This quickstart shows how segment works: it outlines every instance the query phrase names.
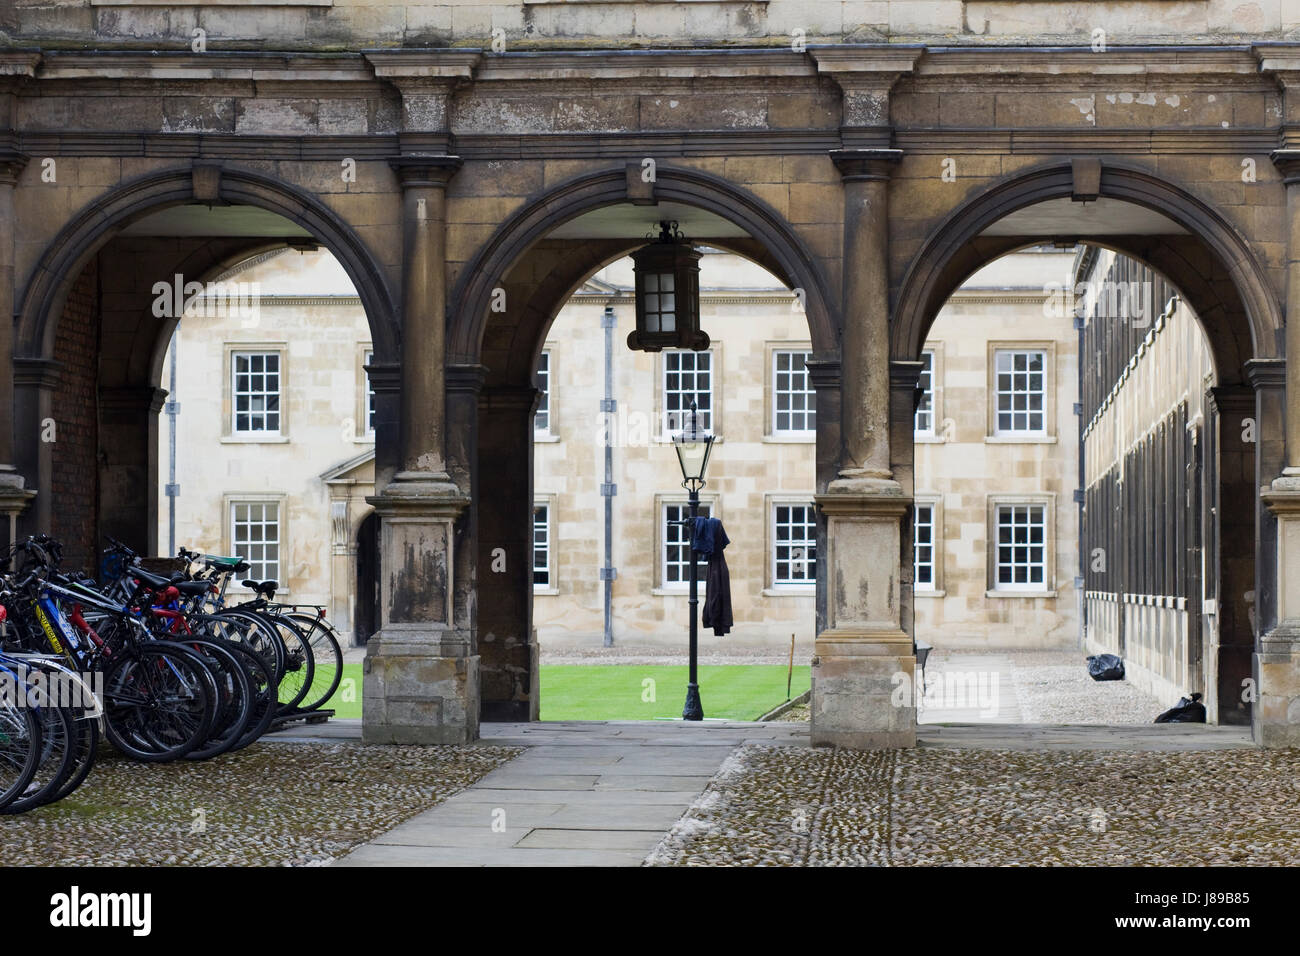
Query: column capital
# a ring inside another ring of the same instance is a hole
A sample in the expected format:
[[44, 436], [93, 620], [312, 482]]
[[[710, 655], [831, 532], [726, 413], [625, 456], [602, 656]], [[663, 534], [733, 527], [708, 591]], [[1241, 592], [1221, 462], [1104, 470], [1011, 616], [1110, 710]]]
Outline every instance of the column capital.
[[15, 150], [7, 149], [0, 149], [0, 185], [14, 186], [29, 160], [28, 156]]
[[390, 159], [389, 164], [396, 171], [400, 185], [404, 188], [431, 187], [444, 188], [462, 165], [463, 161], [459, 156], [447, 155], [409, 155]]
[[1286, 383], [1286, 360], [1279, 358], [1271, 359], [1251, 359], [1243, 364], [1244, 376], [1252, 389], [1258, 390], [1264, 388], [1284, 388]]
[[376, 393], [395, 393], [400, 391], [401, 381], [401, 364], [377, 364], [373, 363], [364, 367], [367, 373], [371, 387]]
[[511, 411], [524, 412], [531, 416], [540, 401], [541, 391], [531, 384], [523, 386], [493, 386], [484, 388], [480, 396], [481, 407]]
[[1253, 387], [1240, 385], [1214, 386], [1207, 391], [1207, 396], [1215, 411], [1221, 414], [1229, 413], [1252, 414], [1255, 409], [1255, 396]]
[[842, 381], [842, 362], [837, 358], [820, 358], [815, 355], [812, 359], [806, 360], [805, 366], [814, 389], [833, 388], [838, 388]]
[[471, 393], [476, 395], [482, 391], [488, 371], [487, 367], [479, 364], [448, 364], [445, 371], [446, 381], [446, 388], [447, 392]]
[[24, 357], [15, 357], [13, 361], [15, 387], [35, 387], [39, 389], [52, 390], [59, 385], [62, 364], [55, 360], [51, 359]]
[[917, 388], [921, 375], [924, 371], [925, 363], [921, 361], [899, 360], [890, 360], [890, 382], [891, 388], [907, 390], [913, 390]]
[[839, 149], [830, 151], [829, 156], [841, 175], [843, 182], [889, 180], [903, 155], [903, 151], [898, 149], [874, 149]]
[[1283, 181], [1286, 186], [1300, 185], [1300, 149], [1285, 148], [1276, 150], [1272, 153], [1270, 158], [1283, 176]]

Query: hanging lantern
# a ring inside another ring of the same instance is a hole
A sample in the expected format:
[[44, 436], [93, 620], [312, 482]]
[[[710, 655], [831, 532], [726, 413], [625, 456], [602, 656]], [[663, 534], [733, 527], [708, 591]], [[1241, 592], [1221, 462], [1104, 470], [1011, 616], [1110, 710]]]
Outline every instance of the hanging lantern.
[[698, 283], [700, 252], [680, 233], [676, 222], [661, 221], [658, 239], [630, 254], [634, 264], [636, 304], [636, 329], [629, 334], [627, 342], [630, 349], [656, 352], [666, 348], [679, 348], [700, 351], [709, 347], [709, 336], [699, 329], [699, 296]]

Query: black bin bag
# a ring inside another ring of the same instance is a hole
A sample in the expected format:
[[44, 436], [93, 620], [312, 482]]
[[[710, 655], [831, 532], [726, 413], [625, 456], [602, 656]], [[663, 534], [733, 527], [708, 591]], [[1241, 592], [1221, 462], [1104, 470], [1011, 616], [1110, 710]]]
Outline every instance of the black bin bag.
[[1121, 658], [1111, 653], [1087, 657], [1087, 663], [1090, 676], [1096, 681], [1123, 680], [1125, 676], [1124, 666]]
[[1187, 697], [1182, 697], [1174, 707], [1162, 713], [1155, 719], [1155, 723], [1180, 723], [1187, 722], [1206, 723], [1206, 709], [1200, 701], [1202, 694], [1194, 693]]

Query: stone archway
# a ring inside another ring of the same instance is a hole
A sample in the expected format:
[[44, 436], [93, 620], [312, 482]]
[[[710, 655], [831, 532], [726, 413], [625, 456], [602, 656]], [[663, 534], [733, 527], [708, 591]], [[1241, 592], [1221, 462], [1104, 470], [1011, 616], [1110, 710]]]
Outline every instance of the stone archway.
[[[465, 267], [449, 300], [459, 304], [449, 314], [448, 359], [452, 363], [448, 384], [449, 420], [474, 423], [472, 444], [458, 438], [471, 432], [454, 427], [449, 433], [449, 469], [469, 474], [476, 491], [471, 520], [475, 544], [458, 550], [456, 579], [477, 582], [477, 629], [482, 691], [482, 715], [485, 720], [536, 720], [539, 714], [538, 648], [532, 625], [532, 568], [518, 561], [488, 575], [494, 553], [525, 554], [531, 550], [533, 492], [532, 417], [537, 397], [532, 374], [548, 330], [568, 297], [599, 269], [647, 242], [643, 237], [549, 239], [549, 232], [587, 212], [629, 202], [627, 170], [621, 167], [576, 178], [534, 198], [500, 228]], [[656, 200], [702, 209], [745, 229], [748, 237], [693, 235], [702, 243], [732, 251], [759, 264], [792, 287], [804, 289], [805, 314], [815, 355], [830, 365], [838, 360], [839, 335], [826, 280], [818, 263], [779, 215], [745, 191], [709, 173], [659, 166], [654, 191]], [[817, 460], [833, 464], [838, 458], [838, 420], [829, 387], [818, 391], [818, 447], [831, 450]], [[495, 288], [505, 291], [506, 312], [492, 311], [488, 299]], [[833, 467], [818, 474], [819, 489], [834, 476]]]
[[[178, 317], [152, 311], [152, 283], [179, 276], [202, 284], [236, 263], [273, 248], [304, 241], [325, 246], [337, 258], [358, 291], [370, 325], [377, 365], [395, 365], [399, 354], [399, 324], [385, 274], [349, 224], [302, 190], [265, 175], [232, 167], [196, 164], [153, 173], [125, 183], [88, 204], [66, 223], [44, 251], [21, 298], [15, 337], [15, 429], [17, 436], [39, 436], [39, 423], [72, 411], [55, 397], [76, 377], [81, 448], [77, 462], [59, 462], [71, 448], [31, 439], [17, 442], [16, 458], [24, 473], [36, 478], [37, 500], [19, 522], [26, 532], [56, 530], [55, 490], [71, 467], [97, 476], [87, 498], [97, 504], [81, 508], [63, 524], [83, 527], [71, 556], [86, 561], [105, 532], [154, 553], [157, 548], [157, 417], [164, 395], [159, 380], [166, 346]], [[267, 211], [309, 240], [278, 238], [284, 233], [195, 236], [163, 240], [135, 234], [163, 210], [210, 210], [217, 207]], [[376, 399], [380, 456], [387, 459], [394, 414], [389, 394]], [[91, 322], [87, 340], [68, 342], [66, 332]]]
[[[1215, 443], [1217, 487], [1210, 509], [1231, 532], [1215, 538], [1218, 554], [1207, 556], [1207, 574], [1215, 575], [1218, 612], [1224, 630], [1218, 650], [1218, 685], [1209, 689], [1216, 701], [1225, 701], [1220, 713], [1229, 722], [1249, 722], [1250, 709], [1238, 702], [1241, 687], [1251, 674], [1251, 657], [1259, 637], [1277, 620], [1276, 521], [1258, 497], [1259, 484], [1282, 469], [1281, 365], [1282, 309], [1265, 271], [1248, 242], [1208, 203], [1148, 172], [1109, 164], [1091, 169], [1098, 187], [1085, 198], [1117, 200], [1159, 213], [1171, 226], [1168, 234], [1090, 234], [1085, 226], [1069, 239], [1113, 249], [1165, 276], [1198, 318], [1212, 355], [1217, 384], [1209, 401], [1214, 420], [1224, 422]], [[1049, 165], [1003, 181], [950, 214], [934, 227], [894, 291], [895, 308], [890, 347], [899, 396], [915, 387], [914, 368], [934, 318], [948, 297], [967, 276], [1015, 248], [1059, 239], [1060, 232], [1026, 230], [1020, 235], [990, 234], [990, 227], [1017, 212], [1030, 212], [1041, 203], [1071, 199], [1080, 202], [1080, 163]], [[895, 470], [911, 482], [914, 457], [911, 422], [897, 414], [891, 428]], [[1260, 429], [1258, 441], [1244, 444], [1238, 424], [1249, 419]], [[905, 525], [903, 535], [910, 550], [911, 529]]]

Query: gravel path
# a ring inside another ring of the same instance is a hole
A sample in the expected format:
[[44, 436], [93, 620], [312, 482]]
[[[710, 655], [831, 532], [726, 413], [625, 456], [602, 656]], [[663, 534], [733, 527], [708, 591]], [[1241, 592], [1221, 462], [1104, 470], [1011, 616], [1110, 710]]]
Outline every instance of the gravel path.
[[1300, 793], [1300, 750], [1238, 750], [1176, 753], [917, 750], [866, 753], [748, 745], [735, 751], [705, 792], [647, 859], [649, 865], [1293, 865], [1300, 856], [1300, 818], [1293, 812]]
[[1024, 722], [1060, 724], [1149, 724], [1168, 707], [1126, 681], [1094, 681], [1087, 673], [1086, 653], [1080, 651], [1015, 651], [1007, 653], [1013, 664], [1011, 676]]
[[[1096, 682], [1089, 677], [1083, 651], [1002, 651], [989, 655], [1011, 660], [1011, 672], [1003, 678], [1009, 681], [1019, 707], [1021, 723], [1105, 725], [1150, 724], [1167, 707], [1126, 681]], [[930, 654], [926, 676], [928, 684], [937, 681], [944, 672], [944, 663], [956, 655], [968, 659], [980, 657], [979, 652], [946, 652], [937, 649]], [[806, 721], [810, 719], [809, 707], [800, 706], [781, 716], [784, 721]]]
[[144, 764], [130, 761], [106, 749], [82, 788], [60, 803], [22, 815], [0, 817], [0, 865], [319, 865], [384, 832], [400, 822], [447, 799], [522, 751], [513, 747], [368, 747], [352, 744], [257, 743], [240, 752], [199, 763]]

